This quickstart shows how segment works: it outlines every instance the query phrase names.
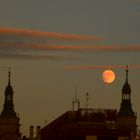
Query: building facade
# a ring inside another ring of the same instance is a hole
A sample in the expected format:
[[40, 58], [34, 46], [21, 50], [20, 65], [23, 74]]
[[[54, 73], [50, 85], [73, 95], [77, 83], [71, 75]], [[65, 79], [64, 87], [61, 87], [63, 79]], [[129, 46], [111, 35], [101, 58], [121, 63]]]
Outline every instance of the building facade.
[[131, 131], [127, 128], [118, 128], [116, 124], [117, 114], [117, 110], [109, 109], [101, 109], [89, 108], [87, 109], [83, 108], [78, 109], [80, 110], [74, 111], [69, 111], [65, 113], [61, 116], [43, 128], [42, 127], [41, 134], [41, 140], [124, 140], [128, 139], [127, 140], [131, 137]]

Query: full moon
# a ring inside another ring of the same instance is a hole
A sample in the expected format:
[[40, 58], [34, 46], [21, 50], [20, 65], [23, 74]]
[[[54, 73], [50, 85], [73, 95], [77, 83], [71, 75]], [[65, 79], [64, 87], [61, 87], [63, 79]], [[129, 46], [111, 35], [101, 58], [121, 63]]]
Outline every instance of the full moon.
[[113, 82], [115, 79], [115, 73], [111, 70], [105, 70], [102, 75], [103, 79], [104, 82], [109, 84]]

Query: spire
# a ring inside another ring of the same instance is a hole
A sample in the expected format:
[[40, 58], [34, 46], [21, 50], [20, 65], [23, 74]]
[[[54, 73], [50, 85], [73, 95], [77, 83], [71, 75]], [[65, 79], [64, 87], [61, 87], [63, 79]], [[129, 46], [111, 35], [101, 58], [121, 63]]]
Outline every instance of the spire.
[[126, 66], [126, 71], [125, 69], [126, 75], [126, 80], [123, 86], [122, 91], [122, 100], [120, 110], [118, 114], [118, 115], [123, 116], [134, 116], [134, 113], [131, 106], [131, 88], [128, 82], [128, 66]]
[[5, 97], [4, 98], [3, 108], [0, 114], [0, 133], [2, 140], [3, 138], [7, 140], [9, 139], [12, 140], [16, 140], [20, 139], [21, 135], [20, 130], [20, 125], [19, 121], [20, 121], [19, 115], [15, 112], [14, 108], [13, 97], [13, 89], [11, 83], [11, 74], [10, 67], [7, 71], [7, 81], [8, 85], [7, 83], [4, 94]]
[[128, 82], [128, 64], [126, 67], [126, 82]]
[[123, 94], [131, 94], [131, 88], [128, 82], [128, 64], [126, 67], [126, 80], [124, 85], [123, 86], [122, 90]]
[[9, 66], [8, 78], [8, 85], [10, 85], [11, 81], [11, 71]]
[[9, 67], [8, 76], [8, 84], [5, 90], [5, 98], [2, 112], [1, 113], [1, 117], [17, 117], [16, 113], [14, 109], [13, 98], [13, 89], [11, 85], [11, 72]]

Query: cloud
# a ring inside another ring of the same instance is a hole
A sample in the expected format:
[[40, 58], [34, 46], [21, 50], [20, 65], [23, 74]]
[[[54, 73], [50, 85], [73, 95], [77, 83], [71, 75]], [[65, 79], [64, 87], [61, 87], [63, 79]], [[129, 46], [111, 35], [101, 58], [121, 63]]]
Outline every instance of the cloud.
[[0, 33], [2, 33], [10, 35], [20, 35], [34, 37], [45, 37], [57, 39], [67, 40], [80, 41], [84, 41], [88, 40], [86, 41], [90, 40], [99, 41], [101, 40], [101, 38], [94, 36], [87, 35], [83, 35], [67, 34], [59, 33], [51, 32], [47, 32], [35, 31], [28, 29], [23, 29], [7, 28], [0, 28]]
[[20, 54], [16, 53], [0, 53], [0, 58], [7, 59], [22, 59], [26, 60], [24, 59], [29, 60], [50, 60], [57, 61], [65, 59], [66, 58], [64, 58], [61, 56], [46, 55], [42, 55], [30, 54], [18, 53]]
[[[73, 35], [67, 34], [52, 33], [35, 31], [25, 29], [16, 29], [4, 28], [0, 28], [0, 57], [7, 58], [16, 58], [31, 59], [35, 58], [37, 59], [56, 60], [64, 58], [62, 55], [61, 58], [58, 54], [58, 56], [54, 55], [49, 56], [48, 53], [57, 52], [81, 52], [85, 53], [90, 52], [118, 52], [140, 52], [140, 45], [101, 45], [94, 45], [88, 45], [88, 41], [94, 40], [95, 41], [99, 40], [99, 38], [92, 36]], [[87, 43], [86, 44], [82, 43], [82, 41], [86, 41]], [[50, 38], [52, 39], [47, 39]], [[76, 42], [79, 41], [81, 42]]]
[[[51, 57], [49, 56], [47, 57], [48, 54], [46, 53], [50, 52], [52, 52], [51, 53], [55, 51], [56, 52], [80, 52], [84, 53], [91, 52], [115, 52], [113, 53], [120, 52], [140, 52], [140, 47], [139, 45], [121, 46], [102, 46], [104, 45], [96, 46], [94, 45], [90, 46], [86, 46], [64, 45], [56, 45], [42, 44], [22, 42], [4, 41], [0, 41], [0, 54], [3, 58], [5, 53], [5, 59], [6, 57], [9, 58], [28, 58], [28, 59], [30, 58], [43, 59], [58, 60], [58, 57], [55, 58], [55, 56]], [[32, 53], [41, 53], [42, 51], [43, 55], [45, 52], [45, 56], [33, 56]], [[28, 55], [24, 55], [27, 53], [28, 53]], [[8, 56], [9, 54], [9, 57]], [[14, 56], [15, 54], [15, 57]]]
[[[86, 65], [82, 66], [72, 66], [66, 67], [66, 69], [71, 70], [87, 70], [102, 69], [126, 69], [126, 66], [124, 65]], [[129, 65], [129, 67], [128, 65], [129, 69], [140, 69], [140, 65]]]
[[[83, 52], [81, 51], [99, 52], [97, 51], [102, 52], [133, 52], [131, 51], [136, 52], [140, 51], [140, 45], [132, 45], [122, 46], [124, 45], [120, 46], [114, 45], [109, 46], [103, 45], [97, 45], [85, 46], [79, 45], [81, 46], [67, 45], [56, 45], [52, 46], [54, 45], [48, 46], [50, 45], [46, 46], [47, 49], [52, 50], [56, 50], [71, 51], [79, 51]], [[43, 48], [45, 46], [39, 46]]]
[[26, 50], [31, 49], [35, 49], [51, 51], [73, 51], [86, 52], [90, 51], [88, 52], [99, 52], [97, 51], [102, 52], [139, 52], [140, 50], [140, 45], [109, 45], [111, 46], [107, 45], [56, 45], [44, 43], [44, 44], [31, 42], [27, 43], [29, 42], [26, 42], [10, 41], [6, 40], [8, 41], [0, 41], [0, 50], [4, 49], [15, 50], [25, 49]]
[[[97, 41], [101, 40], [99, 37], [86, 35], [82, 35], [66, 34], [50, 32], [33, 31], [33, 30], [26, 29], [6, 28], [0, 28], [0, 57], [3, 58], [10, 58], [35, 59], [45, 59], [56, 60], [64, 58], [63, 56], [61, 57], [55, 56], [56, 54], [52, 56], [49, 56], [47, 53], [51, 51], [65, 51], [67, 50], [65, 49], [60, 47], [62, 44], [67, 44], [77, 42]], [[35, 55], [39, 52], [37, 51], [43, 51], [43, 53], [39, 55]], [[70, 51], [70, 47], [69, 49], [66, 49], [69, 51]], [[34, 53], [35, 51], [35, 54], [31, 54]], [[45, 52], [45, 56], [44, 54]]]

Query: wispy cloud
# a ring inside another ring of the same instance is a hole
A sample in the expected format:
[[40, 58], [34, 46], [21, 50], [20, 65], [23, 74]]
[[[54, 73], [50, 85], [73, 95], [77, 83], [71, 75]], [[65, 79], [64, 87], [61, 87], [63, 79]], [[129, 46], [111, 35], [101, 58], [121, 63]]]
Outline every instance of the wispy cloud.
[[[71, 47], [66, 45], [66, 49], [61, 46], [61, 45], [66, 44], [85, 42], [92, 41], [99, 41], [102, 39], [100, 38], [95, 36], [85, 35], [64, 34], [60, 33], [48, 32], [35, 31], [27, 29], [23, 29], [7, 28], [0, 28], [0, 57], [3, 58], [17, 58], [30, 59], [34, 58], [39, 59], [45, 59], [56, 60], [64, 58], [63, 56], [61, 57], [55, 56], [56, 54], [52, 56], [47, 55], [48, 51], [66, 51], [66, 50], [70, 51], [70, 47], [72, 51], [73, 49], [71, 45]], [[43, 54], [38, 53], [40, 54], [36, 55], [36, 54], [38, 50], [41, 51], [43, 51]], [[44, 52], [45, 53], [47, 54], [44, 55]], [[32, 53], [35, 52], [35, 54]]]
[[59, 33], [51, 32], [47, 32], [35, 31], [27, 29], [21, 29], [5, 28], [0, 28], [0, 33], [4, 33], [10, 35], [10, 34], [13, 35], [20, 35], [34, 37], [47, 37], [59, 39], [69, 40], [80, 41], [89, 40], [100, 41], [101, 39], [101, 38], [94, 36], [87, 35], [83, 35], [67, 34]]
[[99, 52], [97, 51], [102, 52], [139, 52], [140, 50], [140, 45], [109, 45], [111, 46], [105, 45], [62, 45], [50, 44], [44, 43], [44, 44], [31, 42], [27, 43], [29, 42], [26, 42], [10, 41], [6, 40], [8, 41], [0, 41], [0, 50], [5, 49], [11, 50], [30, 49], [37, 49], [51, 51], [73, 51], [86, 52], [90, 51], [89, 52], [93, 51], [91, 52]]
[[55, 60], [53, 61], [65, 60], [65, 58], [61, 56], [46, 55], [42, 55], [32, 54], [28, 54], [18, 53], [20, 54], [16, 53], [0, 53], [0, 58], [9, 59], [9, 58], [12, 59], [10, 58], [17, 59], [22, 59], [26, 60], [24, 59], [29, 60]]
[[[121, 45], [123, 46], [117, 45], [119, 46], [115, 45], [108, 46], [104, 45], [93, 45], [87, 46], [79, 45], [81, 46], [67, 45], [54, 45], [49, 46], [46, 46], [47, 49], [52, 50], [56, 50], [71, 51], [88, 51], [92, 52], [90, 51], [97, 52], [97, 51], [101, 52], [99, 51], [104, 52], [130, 52], [134, 51], [132, 52], [136, 52], [140, 51], [140, 45], [129, 45], [125, 46]], [[39, 46], [43, 48], [45, 47], [43, 46]]]
[[[52, 51], [59, 52], [63, 52], [61, 51], [68, 52], [118, 52], [140, 52], [140, 44], [136, 45], [102, 45], [102, 43], [100, 43], [101, 39], [95, 36], [81, 35], [77, 35], [65, 34], [57, 33], [43, 32], [35, 31], [24, 29], [16, 29], [4, 28], [0, 28], [0, 57], [10, 58], [21, 58], [25, 59], [28, 58], [28, 59], [32, 58], [45, 59], [56, 60], [64, 58], [59, 56], [54, 56], [57, 54], [50, 56], [49, 57], [48, 52], [54, 52]], [[95, 41], [99, 41], [97, 46], [96, 44], [95, 46]], [[93, 43], [89, 45], [88, 42], [89, 40], [90, 44], [92, 39]], [[42, 54], [39, 52], [43, 52]], [[35, 54], [39, 53], [38, 54], [38, 55]], [[86, 45], [85, 43], [86, 40]]]
[[[126, 69], [126, 66], [124, 65], [85, 65], [81, 66], [71, 66], [65, 67], [66, 69], [71, 70], [87, 70], [102, 69]], [[140, 69], [140, 65], [129, 65], [129, 69]]]

